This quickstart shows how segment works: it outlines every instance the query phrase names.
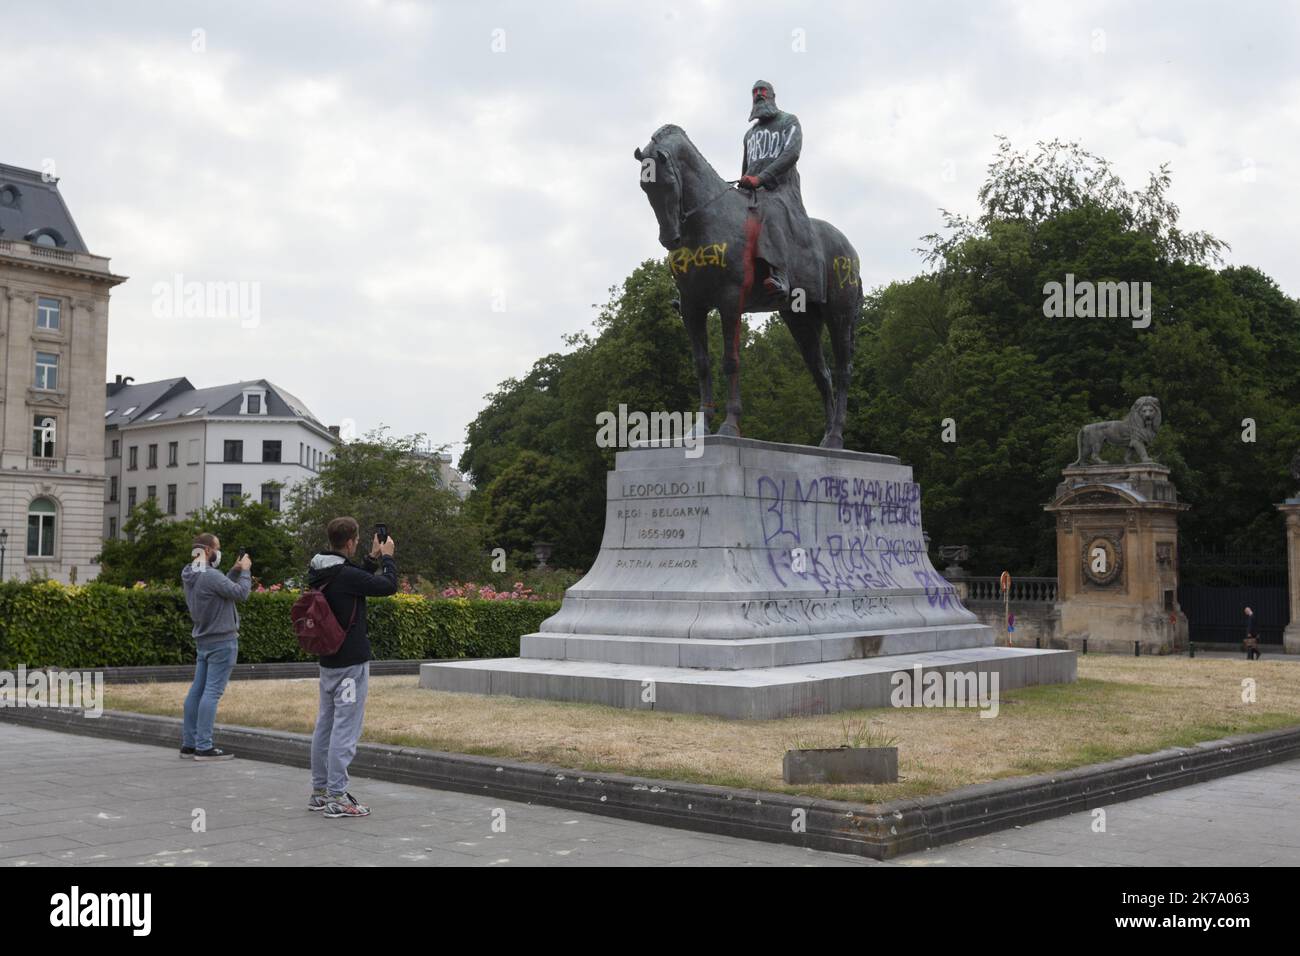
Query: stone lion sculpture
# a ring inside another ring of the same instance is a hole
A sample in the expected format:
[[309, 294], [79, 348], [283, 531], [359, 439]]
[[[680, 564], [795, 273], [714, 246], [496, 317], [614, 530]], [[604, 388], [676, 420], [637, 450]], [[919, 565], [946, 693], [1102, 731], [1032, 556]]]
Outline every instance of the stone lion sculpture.
[[1078, 432], [1078, 459], [1072, 464], [1079, 465], [1104, 463], [1100, 453], [1104, 445], [1109, 444], [1126, 448], [1125, 462], [1152, 462], [1146, 446], [1153, 441], [1161, 425], [1162, 415], [1159, 400], [1152, 396], [1144, 396], [1136, 400], [1126, 417], [1121, 420], [1099, 422], [1086, 425]]

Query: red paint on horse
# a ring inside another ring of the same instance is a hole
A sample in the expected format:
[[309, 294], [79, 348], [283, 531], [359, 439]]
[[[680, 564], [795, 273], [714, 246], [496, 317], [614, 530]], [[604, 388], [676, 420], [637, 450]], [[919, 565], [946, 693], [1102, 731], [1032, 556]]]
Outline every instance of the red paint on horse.
[[752, 213], [748, 216], [745, 226], [745, 244], [743, 258], [743, 279], [740, 295], [740, 313], [743, 314], [745, 301], [753, 286], [755, 275], [755, 256], [757, 243], [762, 223], [756, 214]]
[[730, 383], [731, 399], [738, 400], [738, 387], [740, 356], [739, 350], [740, 342], [741, 319], [745, 311], [746, 300], [753, 287], [755, 276], [755, 256], [758, 238], [761, 228], [761, 222], [758, 216], [751, 212], [746, 221], [745, 228], [745, 244], [743, 258], [743, 279], [739, 297], [739, 306], [733, 333], [732, 349], [734, 357], [734, 369]]

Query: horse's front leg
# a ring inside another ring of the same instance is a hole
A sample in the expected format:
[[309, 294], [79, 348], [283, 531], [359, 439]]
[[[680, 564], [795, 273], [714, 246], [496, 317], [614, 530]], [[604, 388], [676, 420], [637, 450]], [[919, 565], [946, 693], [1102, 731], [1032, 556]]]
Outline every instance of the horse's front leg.
[[688, 302], [681, 308], [681, 313], [691, 346], [700, 395], [700, 405], [698, 414], [697, 435], [709, 434], [715, 408], [713, 394], [713, 386], [707, 336], [708, 320], [708, 306]]
[[740, 382], [740, 340], [742, 325], [741, 321], [743, 301], [738, 297], [723, 300], [720, 309], [724, 342], [724, 355], [723, 370], [727, 380], [726, 418], [718, 431], [719, 435], [738, 437], [741, 433], [740, 428], [741, 413]]

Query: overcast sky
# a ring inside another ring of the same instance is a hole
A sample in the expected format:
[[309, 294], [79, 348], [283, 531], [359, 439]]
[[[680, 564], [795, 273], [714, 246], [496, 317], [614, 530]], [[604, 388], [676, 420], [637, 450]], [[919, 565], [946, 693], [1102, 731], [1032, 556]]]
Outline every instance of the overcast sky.
[[[1052, 136], [1075, 140], [1112, 160], [1131, 187], [1169, 160], [1185, 228], [1209, 230], [1233, 246], [1228, 262], [1261, 267], [1292, 296], [1300, 294], [1294, 223], [1300, 218], [1300, 13], [1292, 3], [924, 3], [445, 3], [375, 0], [50, 3], [6, 5], [0, 40], [0, 84], [5, 90], [0, 162], [38, 169], [51, 162], [86, 243], [130, 280], [112, 293], [108, 370], [144, 381], [183, 374], [198, 386], [265, 377], [299, 396], [328, 424], [351, 419], [360, 433], [381, 424], [459, 446], [485, 394], [591, 322], [593, 309], [643, 258], [663, 255], [631, 152], [664, 122], [681, 124], [724, 177], [737, 177], [751, 83], [763, 77], [804, 126], [801, 180], [809, 214], [834, 221], [858, 248], [867, 287], [918, 273], [917, 238], [940, 227], [939, 206], [970, 213], [998, 133], [1024, 148]], [[242, 282], [260, 295], [258, 321], [166, 314], [157, 291], [180, 276], [184, 282]]]

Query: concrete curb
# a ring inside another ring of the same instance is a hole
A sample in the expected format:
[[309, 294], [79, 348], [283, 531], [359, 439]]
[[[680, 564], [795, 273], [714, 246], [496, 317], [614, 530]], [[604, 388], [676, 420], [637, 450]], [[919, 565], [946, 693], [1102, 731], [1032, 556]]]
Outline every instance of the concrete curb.
[[[1132, 799], [1300, 757], [1299, 727], [1231, 738], [1055, 773], [995, 781], [928, 798], [870, 805], [582, 771], [499, 759], [377, 744], [361, 743], [351, 769], [358, 776], [566, 808], [672, 827], [884, 859], [1010, 827]], [[180, 736], [180, 719], [111, 711], [92, 719], [70, 709], [3, 707], [0, 719], [27, 726], [175, 748]], [[218, 724], [215, 742], [243, 757], [300, 767], [310, 766], [309, 735]]]
[[[93, 668], [67, 668], [66, 670], [89, 671], [103, 674], [105, 683], [128, 683], [193, 681], [196, 666], [192, 663], [183, 665], [161, 665]], [[312, 662], [250, 663], [235, 664], [230, 680], [319, 678], [319, 664]], [[453, 659], [390, 660], [371, 660], [370, 676], [395, 676], [418, 675], [420, 665], [426, 663], [443, 663]], [[42, 667], [28, 669], [27, 673], [54, 670], [59, 668]]]

